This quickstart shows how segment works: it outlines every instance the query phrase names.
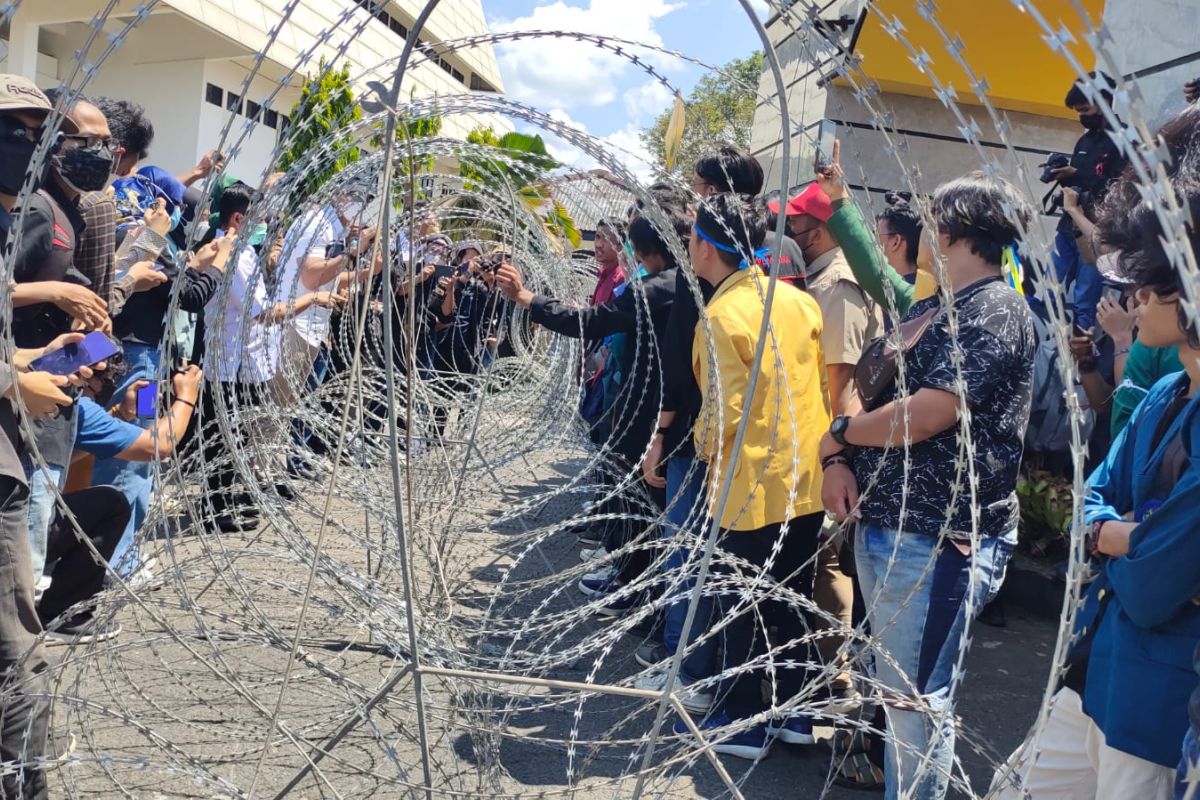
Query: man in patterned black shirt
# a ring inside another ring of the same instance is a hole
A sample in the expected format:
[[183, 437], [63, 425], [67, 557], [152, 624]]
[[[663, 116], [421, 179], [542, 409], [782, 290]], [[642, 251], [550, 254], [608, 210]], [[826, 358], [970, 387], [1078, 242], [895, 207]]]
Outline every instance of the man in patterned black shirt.
[[[1002, 275], [1002, 262], [1029, 216], [1025, 205], [1010, 184], [976, 173], [943, 185], [934, 195], [932, 209], [944, 271], [939, 282], [953, 297], [949, 305], [940, 294], [911, 306], [898, 333], [911, 343], [922, 319], [929, 324], [903, 355], [903, 374], [875, 395], [859, 386], [865, 407], [857, 416], [836, 418], [820, 447], [825, 478], [823, 500], [840, 522], [852, 516], [860, 520], [855, 539], [857, 570], [877, 649], [874, 671], [883, 689], [888, 728], [885, 768], [887, 796], [939, 800], [946, 795], [954, 758], [954, 691], [962, 675], [957, 671], [970, 620], [998, 590], [1015, 543], [1019, 514], [1015, 486], [1030, 409], [1035, 335], [1026, 301]], [[933, 270], [933, 244], [925, 237], [917, 264], [925, 270]]]

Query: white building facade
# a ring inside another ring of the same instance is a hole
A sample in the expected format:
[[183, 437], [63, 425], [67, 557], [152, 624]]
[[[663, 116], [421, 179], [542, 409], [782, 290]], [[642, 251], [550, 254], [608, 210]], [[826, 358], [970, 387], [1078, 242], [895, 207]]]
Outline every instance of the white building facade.
[[[288, 0], [158, 0], [108, 56], [101, 58], [112, 36], [123, 32], [145, 4], [139, 0], [120, 0], [103, 25], [104, 35], [93, 37], [92, 18], [107, 5], [99, 0], [23, 0], [10, 20], [7, 41], [1, 41], [6, 71], [27, 75], [45, 89], [70, 82], [79, 62], [101, 64], [83, 92], [130, 100], [144, 106], [156, 132], [148, 161], [177, 172], [188, 168], [218, 143], [222, 129], [234, 118], [226, 144], [230, 173], [256, 183], [269, 169], [279, 141], [286, 135], [290, 111], [300, 96], [305, 76], [316, 73], [321, 59], [338, 67], [348, 63], [357, 93], [365, 93], [368, 79], [390, 84], [394, 68], [423, 4], [420, 0], [302, 0], [284, 21]], [[480, 0], [442, 0], [420, 35], [401, 93], [405, 97], [504, 91], [491, 44], [459, 48], [444, 43], [488, 33]], [[441, 134], [462, 139], [475, 126], [489, 124], [503, 131], [511, 127], [499, 117], [466, 115], [445, 117]]]

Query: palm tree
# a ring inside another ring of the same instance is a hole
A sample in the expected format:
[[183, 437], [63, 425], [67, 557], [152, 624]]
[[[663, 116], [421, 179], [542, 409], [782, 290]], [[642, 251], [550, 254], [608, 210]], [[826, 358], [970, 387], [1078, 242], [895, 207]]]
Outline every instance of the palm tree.
[[[510, 131], [498, 137], [492, 127], [479, 127], [468, 134], [467, 143], [476, 146], [476, 152], [461, 159], [459, 172], [469, 193], [459, 199], [459, 207], [477, 207], [479, 194], [515, 197], [530, 215], [541, 221], [547, 240], [560, 252], [565, 251], [564, 242], [574, 248], [580, 245], [581, 235], [566, 207], [552, 197], [546, 175], [560, 165], [548, 152], [540, 136]], [[495, 150], [494, 154], [480, 151]]]

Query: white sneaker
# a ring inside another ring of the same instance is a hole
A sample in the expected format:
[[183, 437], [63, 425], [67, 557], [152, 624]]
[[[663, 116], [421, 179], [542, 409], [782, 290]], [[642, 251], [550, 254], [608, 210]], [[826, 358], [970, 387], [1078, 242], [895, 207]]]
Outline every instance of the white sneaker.
[[144, 591], [152, 591], [162, 587], [163, 583], [163, 579], [157, 575], [148, 565], [144, 565], [125, 581], [127, 585], [133, 591], [137, 592]]
[[595, 582], [597, 583], [610, 580], [616, 575], [617, 571], [616, 567], [612, 565], [600, 567], [597, 571], [584, 575], [581, 581]]
[[584, 563], [603, 559], [608, 556], [608, 552], [604, 546], [601, 545], [596, 547], [582, 549], [579, 553], [579, 560]]
[[[694, 713], [703, 713], [709, 711], [713, 703], [713, 695], [712, 691], [694, 687], [677, 680], [676, 685], [676, 693], [685, 709]], [[640, 690], [655, 691], [661, 692], [666, 684], [668, 673], [664, 671], [652, 671], [634, 681], [633, 687]]]

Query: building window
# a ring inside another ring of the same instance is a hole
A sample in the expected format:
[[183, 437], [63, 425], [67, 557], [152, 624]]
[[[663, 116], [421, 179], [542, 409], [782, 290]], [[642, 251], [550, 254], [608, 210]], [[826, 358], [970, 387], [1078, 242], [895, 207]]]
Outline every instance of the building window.
[[465, 83], [464, 76], [462, 72], [454, 68], [451, 68], [451, 73], [454, 78], [461, 83]]
[[208, 83], [206, 86], [206, 91], [205, 98], [208, 103], [221, 107], [223, 104], [223, 97], [224, 93], [221, 87]]
[[393, 17], [389, 20], [389, 26], [391, 30], [402, 38], [407, 39], [409, 32], [406, 26], [401, 23], [400, 21]]
[[261, 105], [258, 103], [247, 99], [246, 104], [246, 116], [252, 121], [258, 122], [261, 109]]
[[438, 64], [446, 73], [451, 74], [453, 69], [449, 63], [444, 59], [439, 57], [437, 60]]
[[477, 74], [471, 74], [470, 89], [473, 91], [496, 92], [496, 89], [488, 82]]
[[287, 136], [290, 130], [290, 119], [285, 115], [280, 115], [279, 120], [280, 120], [279, 129], [281, 138]]
[[235, 113], [238, 114], [242, 113], [241, 96], [232, 92], [227, 92], [226, 97], [226, 109]]
[[279, 122], [279, 114], [270, 108], [266, 109], [263, 117], [263, 121], [266, 126], [273, 129], [277, 129]]

